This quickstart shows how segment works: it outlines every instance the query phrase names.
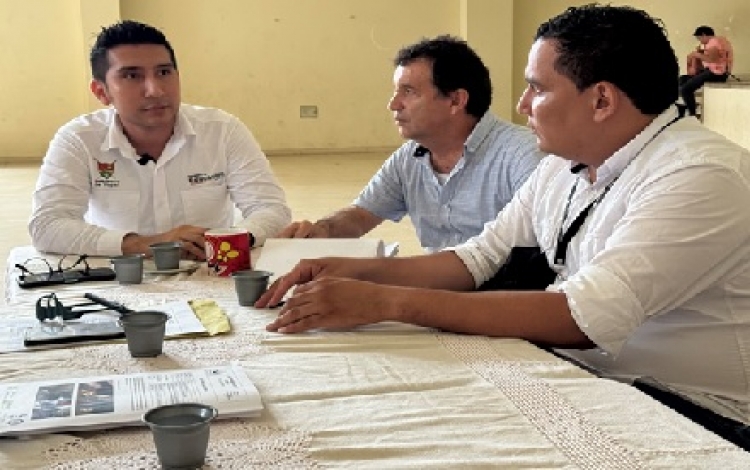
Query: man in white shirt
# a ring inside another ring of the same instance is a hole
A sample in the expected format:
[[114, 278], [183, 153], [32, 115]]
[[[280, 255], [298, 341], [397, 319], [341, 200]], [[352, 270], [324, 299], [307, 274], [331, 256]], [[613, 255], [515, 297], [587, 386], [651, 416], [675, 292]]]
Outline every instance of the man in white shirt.
[[51, 142], [42, 166], [33, 199], [33, 207], [29, 230], [35, 247], [41, 251], [95, 255], [150, 254], [149, 244], [166, 241], [181, 241], [185, 257], [204, 259], [204, 232], [208, 229], [234, 226], [234, 208], [241, 210], [243, 220], [239, 224], [248, 230], [256, 246], [291, 222], [291, 212], [267, 159], [249, 130], [236, 118], [220, 110], [181, 104], [179, 75], [173, 49], [163, 34], [151, 26], [132, 21], [124, 21], [102, 29], [91, 51], [92, 92], [107, 108], [74, 119], [60, 129]]
[[[750, 152], [703, 127], [694, 117], [684, 116], [676, 109], [678, 62], [661, 26], [644, 12], [627, 7], [590, 5], [571, 9], [539, 26], [525, 72], [528, 85], [517, 106], [537, 136], [540, 149], [550, 153], [507, 207], [478, 236], [453, 249], [426, 256], [398, 259], [347, 260], [338, 258], [302, 261], [293, 271], [279, 279], [255, 306], [275, 306], [290, 287], [300, 284], [267, 329], [288, 334], [318, 328], [339, 328], [390, 320], [405, 322], [463, 333], [522, 338], [553, 347], [599, 374], [637, 382], [640, 389], [667, 394], [666, 404], [750, 451], [750, 375], [750, 210]], [[512, 248], [537, 246], [558, 277], [543, 291], [450, 292], [472, 290], [489, 280], [507, 260]], [[627, 65], [638, 62], [651, 72], [647, 76], [630, 73]], [[581, 225], [571, 239], [571, 226]]]

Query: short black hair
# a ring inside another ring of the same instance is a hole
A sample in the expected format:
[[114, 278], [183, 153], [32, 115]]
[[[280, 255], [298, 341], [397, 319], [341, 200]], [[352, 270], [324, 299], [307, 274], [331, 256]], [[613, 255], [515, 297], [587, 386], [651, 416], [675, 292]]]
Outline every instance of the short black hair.
[[489, 71], [480, 58], [468, 45], [465, 40], [449, 35], [443, 35], [430, 39], [425, 38], [414, 44], [406, 46], [399, 51], [394, 60], [394, 66], [404, 66], [418, 59], [426, 59], [432, 64], [432, 81], [441, 94], [445, 95], [459, 89], [463, 89], [468, 92], [467, 113], [480, 119], [487, 111], [492, 101], [492, 86]]
[[556, 50], [559, 54], [554, 65], [556, 70], [573, 81], [580, 91], [602, 81], [610, 82], [622, 90], [642, 113], [650, 115], [659, 114], [677, 101], [679, 65], [661, 20], [653, 18], [646, 12], [627, 6], [601, 5], [596, 3], [571, 8], [539, 26], [534, 40], [551, 40], [556, 42]]
[[125, 20], [103, 28], [98, 35], [90, 53], [90, 61], [92, 76], [97, 80], [104, 82], [108, 70], [110, 66], [108, 58], [108, 51], [120, 45], [137, 45], [141, 44], [162, 45], [168, 50], [173, 66], [177, 69], [177, 63], [173, 49], [163, 33], [154, 27], [146, 24], [130, 20]]
[[703, 36], [703, 35], [708, 36], [714, 36], [715, 34], [714, 29], [709, 26], [704, 25], [697, 27], [694, 33], [693, 34], [694, 37]]

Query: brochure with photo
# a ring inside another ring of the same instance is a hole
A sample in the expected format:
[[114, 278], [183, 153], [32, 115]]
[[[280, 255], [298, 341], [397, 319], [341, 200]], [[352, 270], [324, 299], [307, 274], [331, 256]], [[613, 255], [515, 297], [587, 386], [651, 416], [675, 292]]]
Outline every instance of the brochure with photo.
[[214, 406], [219, 410], [219, 418], [258, 416], [263, 408], [261, 398], [256, 388], [240, 364], [208, 368], [162, 371], [134, 374], [90, 377], [21, 383], [10, 383], [0, 384], [0, 436], [8, 436], [78, 430], [100, 429], [136, 425], [141, 425], [141, 416], [147, 411], [158, 406], [180, 403], [201, 403]]

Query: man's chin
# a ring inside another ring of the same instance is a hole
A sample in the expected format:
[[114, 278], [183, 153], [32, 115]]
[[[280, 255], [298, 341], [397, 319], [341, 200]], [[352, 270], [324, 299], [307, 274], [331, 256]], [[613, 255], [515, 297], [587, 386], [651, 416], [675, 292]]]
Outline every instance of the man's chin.
[[404, 127], [399, 126], [398, 129], [398, 131], [401, 137], [405, 139], [412, 139], [412, 135], [408, 130], [403, 128]]

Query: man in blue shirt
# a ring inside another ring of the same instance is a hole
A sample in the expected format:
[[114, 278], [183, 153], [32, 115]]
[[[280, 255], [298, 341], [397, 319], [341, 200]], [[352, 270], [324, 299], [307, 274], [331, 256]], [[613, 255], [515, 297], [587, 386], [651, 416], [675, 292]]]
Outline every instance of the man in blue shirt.
[[485, 222], [493, 220], [531, 173], [543, 156], [532, 133], [523, 127], [501, 121], [488, 111], [492, 96], [492, 86], [488, 70], [476, 53], [462, 40], [449, 36], [439, 36], [402, 48], [395, 58], [394, 93], [388, 104], [401, 135], [409, 140], [393, 153], [352, 204], [314, 223], [307, 221], [294, 222], [277, 236], [289, 238], [357, 238], [367, 233], [385, 220], [399, 222], [407, 213], [413, 222], [422, 247], [429, 252], [458, 244], [481, 232]]

